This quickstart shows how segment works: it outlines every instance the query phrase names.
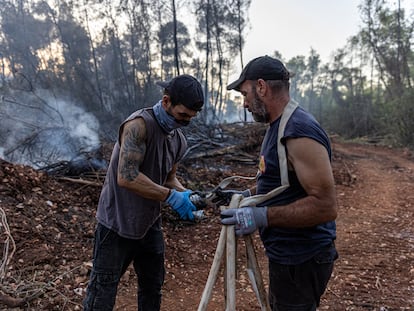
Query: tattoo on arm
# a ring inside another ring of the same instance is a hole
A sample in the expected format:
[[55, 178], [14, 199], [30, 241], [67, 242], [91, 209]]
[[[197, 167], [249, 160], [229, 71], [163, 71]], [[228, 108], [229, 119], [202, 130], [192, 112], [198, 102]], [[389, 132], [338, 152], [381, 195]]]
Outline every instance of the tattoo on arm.
[[145, 129], [138, 127], [126, 127], [124, 130], [123, 141], [121, 147], [120, 154], [119, 171], [122, 177], [123, 178], [129, 181], [133, 181], [140, 173], [140, 166], [143, 162], [146, 150], [145, 137]]

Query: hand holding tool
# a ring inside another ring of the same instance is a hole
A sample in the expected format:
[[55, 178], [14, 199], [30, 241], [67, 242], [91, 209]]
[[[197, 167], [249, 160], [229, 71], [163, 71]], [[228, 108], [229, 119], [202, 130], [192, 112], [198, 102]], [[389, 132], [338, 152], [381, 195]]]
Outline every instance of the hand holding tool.
[[191, 202], [190, 197], [192, 191], [188, 190], [181, 192], [178, 191], [174, 189], [172, 189], [170, 194], [166, 200], [166, 201], [179, 215], [183, 220], [194, 220], [194, 216], [192, 212], [197, 210], [196, 209], [195, 205]]

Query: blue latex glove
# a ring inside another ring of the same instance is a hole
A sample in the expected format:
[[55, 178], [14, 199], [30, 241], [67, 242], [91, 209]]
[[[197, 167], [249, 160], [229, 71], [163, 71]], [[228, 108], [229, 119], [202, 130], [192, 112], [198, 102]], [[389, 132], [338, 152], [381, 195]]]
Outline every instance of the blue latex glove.
[[189, 198], [192, 192], [193, 191], [187, 190], [183, 192], [180, 192], [174, 189], [173, 189], [168, 197], [166, 201], [179, 215], [181, 219], [186, 220], [194, 220], [194, 216], [192, 212], [197, 210], [196, 209], [196, 208]]
[[235, 225], [235, 232], [238, 236], [251, 234], [252, 233], [259, 228], [263, 228], [268, 226], [267, 215], [267, 207], [245, 207], [241, 208], [224, 209], [221, 213], [221, 223], [224, 225]]

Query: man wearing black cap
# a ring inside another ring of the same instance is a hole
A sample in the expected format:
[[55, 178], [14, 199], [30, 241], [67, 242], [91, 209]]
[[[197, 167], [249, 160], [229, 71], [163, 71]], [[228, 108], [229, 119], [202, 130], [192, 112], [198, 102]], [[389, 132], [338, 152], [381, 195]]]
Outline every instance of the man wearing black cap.
[[269, 298], [272, 310], [283, 311], [305, 311], [316, 310], [332, 273], [334, 262], [338, 255], [335, 248], [337, 207], [334, 181], [331, 165], [331, 148], [328, 136], [315, 119], [289, 97], [289, 81], [291, 74], [279, 60], [264, 55], [249, 62], [237, 80], [226, 87], [238, 91], [244, 96], [244, 107], [250, 111], [256, 121], [270, 123], [262, 144], [258, 173], [255, 187], [243, 192], [244, 196], [250, 193], [256, 195], [242, 199], [239, 209], [229, 209], [222, 212], [222, 224], [227, 225], [235, 225], [237, 235], [250, 234], [259, 229], [269, 262]]
[[182, 158], [186, 150], [187, 144], [180, 127], [187, 125], [203, 106], [203, 92], [200, 84], [194, 77], [187, 75], [180, 75], [168, 82], [157, 83], [165, 89], [162, 99], [152, 107], [139, 110], [130, 115], [121, 125], [119, 131], [119, 138], [114, 147], [106, 177], [99, 200], [97, 212], [97, 226], [95, 234], [95, 244], [93, 254], [93, 264], [83, 310], [112, 310], [116, 299], [117, 287], [121, 277], [132, 261], [138, 280], [138, 310], [160, 310], [161, 298], [161, 290], [164, 280], [164, 242], [161, 227], [160, 206], [162, 202], [170, 205], [182, 219], [192, 220], [195, 207], [189, 198], [191, 191], [184, 188], [176, 176], [177, 164]]

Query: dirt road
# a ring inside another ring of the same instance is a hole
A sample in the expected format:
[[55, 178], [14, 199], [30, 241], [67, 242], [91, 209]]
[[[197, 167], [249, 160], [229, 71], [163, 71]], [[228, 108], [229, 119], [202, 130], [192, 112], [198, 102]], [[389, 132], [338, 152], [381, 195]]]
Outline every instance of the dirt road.
[[337, 244], [340, 254], [340, 258], [336, 266], [334, 275], [324, 300], [322, 310], [414, 310], [414, 182], [414, 164], [412, 156], [407, 152], [372, 146], [346, 145], [335, 144], [335, 152], [340, 156], [338, 160], [351, 167], [355, 179], [351, 187], [338, 185], [339, 218], [337, 222], [338, 230], [338, 237]]

